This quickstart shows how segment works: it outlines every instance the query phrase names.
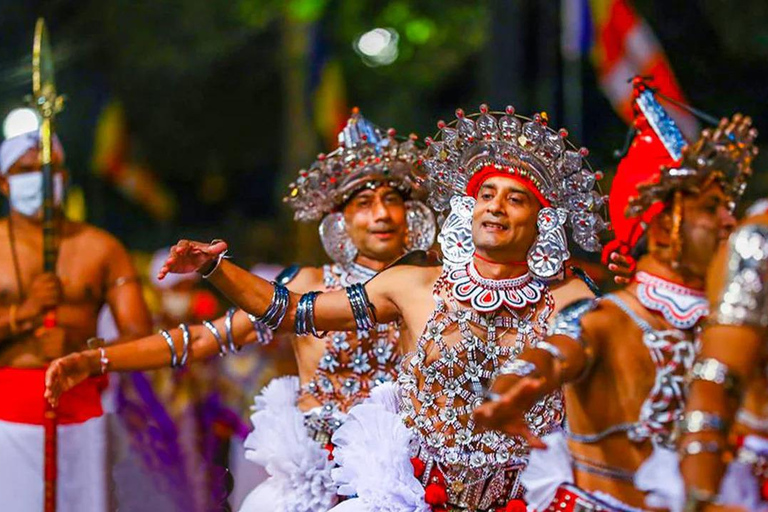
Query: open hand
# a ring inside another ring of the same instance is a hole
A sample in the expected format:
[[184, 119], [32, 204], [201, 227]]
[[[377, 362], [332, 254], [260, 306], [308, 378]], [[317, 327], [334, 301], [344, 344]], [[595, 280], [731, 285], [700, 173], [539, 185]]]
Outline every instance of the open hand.
[[610, 254], [608, 268], [612, 272], [614, 273], [614, 282], [618, 284], [629, 284], [633, 277], [636, 269], [636, 261], [630, 254], [623, 254], [617, 251], [615, 251]]
[[165, 264], [159, 272], [157, 277], [161, 280], [169, 273], [185, 274], [197, 271], [214, 261], [227, 250], [227, 244], [223, 241], [216, 241], [209, 244], [200, 242], [184, 240], [180, 240], [177, 244], [172, 247]]
[[525, 416], [530, 409], [541, 397], [542, 380], [531, 376], [522, 378], [511, 375], [502, 375], [497, 378], [493, 385], [494, 400], [486, 402], [473, 411], [473, 415], [476, 422], [483, 427], [504, 432], [510, 435], [523, 437], [532, 448], [546, 449], [546, 445], [530, 431]]
[[46, 388], [44, 395], [52, 406], [56, 407], [62, 394], [88, 378], [92, 373], [93, 363], [89, 354], [94, 353], [91, 351], [79, 353], [73, 353], [53, 361], [47, 369], [45, 378]]

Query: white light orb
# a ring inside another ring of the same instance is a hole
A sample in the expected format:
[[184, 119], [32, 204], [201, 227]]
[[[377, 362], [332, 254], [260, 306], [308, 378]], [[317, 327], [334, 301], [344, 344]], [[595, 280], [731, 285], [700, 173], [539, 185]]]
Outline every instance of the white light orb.
[[40, 124], [38, 115], [33, 109], [27, 108], [15, 108], [6, 117], [3, 123], [3, 134], [6, 139], [10, 138], [39, 129]]

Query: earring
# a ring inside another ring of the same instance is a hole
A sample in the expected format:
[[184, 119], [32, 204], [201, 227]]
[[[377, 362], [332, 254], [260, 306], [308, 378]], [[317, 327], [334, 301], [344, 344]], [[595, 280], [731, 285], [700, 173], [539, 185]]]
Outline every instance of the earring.
[[351, 264], [357, 256], [357, 249], [347, 233], [345, 221], [342, 213], [336, 212], [327, 215], [321, 222], [319, 226], [319, 234], [324, 248], [329, 257], [335, 262], [345, 267]]
[[473, 197], [465, 196], [455, 196], [450, 200], [451, 211], [442, 225], [438, 239], [442, 252], [445, 265], [450, 268], [464, 267], [472, 258], [476, 249], [472, 237], [472, 214], [476, 201]]
[[426, 251], [433, 245], [436, 233], [436, 221], [433, 213], [423, 202], [412, 200], [405, 203], [406, 209], [406, 214], [407, 230], [408, 234], [406, 247], [407, 251], [421, 250]]
[[531, 274], [542, 279], [550, 279], [556, 277], [562, 272], [564, 264], [570, 257], [566, 235], [564, 227], [568, 217], [568, 213], [565, 209], [548, 207], [540, 209], [537, 219], [538, 236], [527, 254], [527, 261]]

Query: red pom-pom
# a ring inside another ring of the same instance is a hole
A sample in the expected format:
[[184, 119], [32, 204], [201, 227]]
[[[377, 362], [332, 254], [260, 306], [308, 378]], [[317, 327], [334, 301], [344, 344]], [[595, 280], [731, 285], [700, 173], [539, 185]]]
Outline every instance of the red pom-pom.
[[463, 118], [465, 114], [464, 113], [463, 109], [459, 108], [458, 107], [455, 111], [455, 113], [456, 117], [460, 119]]
[[413, 457], [411, 460], [414, 470], [414, 475], [418, 480], [422, 477], [425, 471], [425, 464], [422, 460], [417, 457]]
[[447, 503], [448, 498], [447, 493], [445, 487], [435, 483], [431, 483], [425, 487], [425, 502], [431, 505], [442, 505]]
[[332, 443], [328, 443], [323, 447], [329, 452], [328, 456], [328, 460], [333, 460], [334, 445]]
[[206, 290], [201, 290], [194, 294], [192, 302], [192, 312], [195, 319], [199, 322], [203, 320], [209, 320], [214, 318], [219, 308], [219, 304], [215, 295]]
[[507, 512], [526, 512], [527, 509], [525, 501], [518, 499], [514, 499], [509, 501], [502, 511]]
[[443, 475], [435, 465], [431, 470], [429, 479], [429, 483], [435, 483], [441, 486], [445, 487], [445, 480]]
[[486, 114], [484, 113], [488, 113], [489, 109], [488, 105], [486, 104], [481, 104], [479, 108], [481, 113]]

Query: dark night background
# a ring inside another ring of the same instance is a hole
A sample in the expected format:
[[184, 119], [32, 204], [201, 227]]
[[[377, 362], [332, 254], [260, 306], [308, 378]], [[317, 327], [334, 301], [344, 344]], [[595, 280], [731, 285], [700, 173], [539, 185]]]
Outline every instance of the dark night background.
[[[118, 235], [132, 250], [150, 251], [184, 237], [229, 239], [241, 262], [317, 262], [322, 253], [305, 249], [316, 247], [316, 227], [296, 228], [279, 198], [299, 167], [308, 165], [325, 146], [312, 117], [312, 91], [318, 64], [332, 58], [341, 66], [347, 107], [359, 106], [364, 115], [382, 127], [395, 126], [401, 134], [432, 135], [438, 118], [450, 119], [456, 106], [471, 111], [484, 101], [499, 109], [512, 102], [522, 114], [546, 109], [554, 127], [563, 123], [563, 96], [569, 92], [559, 53], [560, 2], [524, 0], [453, 1], [267, 0], [0, 0], [0, 113], [4, 116], [28, 94], [32, 35], [37, 16], [47, 18], [55, 55], [58, 90], [69, 98], [57, 128], [66, 148], [73, 183], [85, 192], [88, 220]], [[757, 129], [768, 130], [768, 4], [763, 0], [722, 1], [634, 0], [634, 6], [655, 31], [690, 103], [718, 117], [741, 111], [753, 116]], [[113, 180], [93, 171], [94, 131], [103, 107], [116, 99], [123, 105], [132, 160], [150, 169], [175, 203], [172, 214], [162, 220], [123, 193]], [[578, 142], [590, 148], [592, 165], [610, 171], [616, 166], [611, 154], [623, 144], [626, 129], [599, 88], [588, 55], [582, 62], [584, 124], [567, 127]], [[358, 35], [378, 26], [395, 28], [400, 34], [400, 56], [391, 66], [366, 67], [351, 45]], [[768, 194], [766, 154], [757, 159], [756, 174], [748, 193], [748, 200]]]

